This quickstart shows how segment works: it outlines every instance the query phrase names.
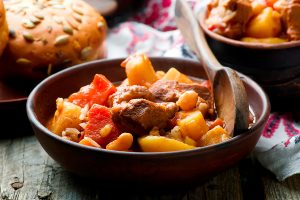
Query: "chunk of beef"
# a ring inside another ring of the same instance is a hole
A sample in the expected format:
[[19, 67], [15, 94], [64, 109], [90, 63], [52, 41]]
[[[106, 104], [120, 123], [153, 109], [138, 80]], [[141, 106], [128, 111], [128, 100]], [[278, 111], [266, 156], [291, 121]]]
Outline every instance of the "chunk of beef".
[[274, 5], [274, 7], [281, 15], [282, 20], [285, 27], [287, 31], [286, 32], [290, 40], [300, 40], [300, 0], [278, 0]]
[[176, 90], [178, 83], [177, 81], [173, 81], [161, 79], [161, 80], [156, 81], [149, 89], [150, 92], [155, 96], [156, 100], [163, 102], [176, 102], [178, 99], [180, 95], [178, 90]]
[[155, 98], [149, 90], [144, 86], [133, 85], [131, 86], [120, 86], [118, 87], [116, 92], [109, 97], [108, 102], [108, 103], [110, 107], [116, 106], [125, 102], [125, 103], [131, 100], [132, 99], [146, 99], [152, 101], [155, 99]]
[[[195, 91], [199, 95], [200, 99], [201, 102], [205, 102], [208, 106], [208, 110], [213, 110], [214, 106], [213, 96], [212, 95], [208, 88], [200, 85], [201, 84], [195, 83], [188, 84], [186, 83], [181, 83], [176, 81], [170, 80], [165, 80], [161, 79], [153, 84], [149, 89], [149, 90], [155, 97], [157, 102], [176, 102], [181, 95], [185, 92], [191, 90]], [[212, 111], [211, 114], [213, 114]]]
[[140, 134], [138, 135], [147, 134], [154, 127], [161, 129], [165, 128], [167, 125], [169, 120], [175, 116], [175, 114], [178, 110], [178, 106], [173, 102], [157, 103], [144, 99], [133, 99], [128, 102], [120, 104], [117, 106], [112, 108], [112, 112], [113, 120], [121, 125], [124, 130], [130, 132], [134, 134]]
[[250, 0], [213, 0], [208, 6], [208, 12], [209, 12], [206, 22], [207, 27], [211, 30], [227, 37], [236, 39], [241, 38], [245, 30], [245, 26], [252, 15], [252, 9]]
[[163, 80], [163, 79], [154, 83], [149, 89], [149, 90], [155, 97], [157, 101], [166, 102], [176, 102], [180, 96], [181, 95], [185, 92], [191, 90], [195, 91], [202, 98], [208, 102], [211, 98], [211, 94], [207, 87], [201, 86], [200, 84], [196, 83], [189, 84], [185, 83], [181, 83], [176, 81], [170, 80]]

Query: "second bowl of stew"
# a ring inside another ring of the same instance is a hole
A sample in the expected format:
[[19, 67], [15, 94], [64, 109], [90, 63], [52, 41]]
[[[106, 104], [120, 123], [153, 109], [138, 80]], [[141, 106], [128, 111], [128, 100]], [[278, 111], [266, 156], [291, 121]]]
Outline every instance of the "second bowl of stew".
[[[253, 7], [251, 12], [251, 1], [237, 1], [233, 0], [229, 2], [236, 6], [228, 7], [228, 12], [221, 13], [219, 17], [229, 18], [226, 14], [233, 16], [233, 20], [228, 20], [228, 24], [222, 26], [223, 32], [218, 31], [217, 25], [211, 23], [218, 23], [218, 20], [215, 20], [216, 11], [221, 10], [221, 1], [212, 1], [208, 6], [195, 11], [195, 16], [199, 23], [199, 28], [203, 29], [206, 35], [208, 43], [213, 52], [219, 61], [224, 65], [237, 70], [247, 75], [260, 84], [268, 94], [273, 108], [279, 109], [283, 109], [281, 105], [283, 101], [289, 102], [289, 108], [285, 107], [284, 109], [294, 109], [300, 97], [300, 93], [297, 88], [300, 82], [300, 62], [298, 58], [300, 51], [300, 37], [293, 35], [289, 36], [290, 30], [293, 26], [289, 24], [291, 28], [286, 29], [284, 23], [280, 26], [281, 22], [279, 12], [266, 5], [260, 9], [260, 14], [255, 14], [257, 7]], [[240, 17], [247, 17], [248, 21], [240, 22]], [[219, 2], [220, 5], [212, 8], [215, 2]], [[263, 3], [269, 1], [253, 1], [253, 3], [258, 2]], [[272, 29], [276, 29], [278, 33], [272, 33]], [[297, 26], [299, 30], [294, 32], [299, 34], [300, 28]], [[298, 22], [295, 17], [294, 22]], [[272, 2], [280, 2], [279, 0]], [[272, 23], [275, 19], [276, 23]]]

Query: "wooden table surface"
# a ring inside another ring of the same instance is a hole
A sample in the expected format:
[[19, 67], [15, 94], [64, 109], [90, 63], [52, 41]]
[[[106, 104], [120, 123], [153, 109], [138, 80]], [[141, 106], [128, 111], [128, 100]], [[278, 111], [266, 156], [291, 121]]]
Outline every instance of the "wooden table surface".
[[296, 175], [283, 182], [278, 182], [275, 178], [273, 174], [262, 168], [252, 156], [246, 158], [233, 167], [211, 178], [205, 182], [195, 186], [169, 189], [162, 188], [158, 189], [147, 189], [143, 190], [128, 186], [118, 186], [118, 188], [110, 186], [100, 180], [93, 181], [84, 179], [76, 176], [64, 170], [61, 166], [48, 156], [42, 148], [33, 134], [31, 129], [25, 129], [17, 136], [13, 136], [0, 138], [0, 199], [7, 200], [47, 199], [56, 200], [74, 200], [117, 199], [161, 199], [165, 200], [172, 199], [235, 199], [268, 199], [272, 200], [277, 199], [300, 199], [300, 175]]
[[[160, 189], [150, 189], [140, 190], [129, 186], [107, 187], [105, 182], [99, 180], [93, 181], [84, 179], [76, 176], [66, 171], [57, 163], [47, 155], [38, 142], [30, 128], [21, 128], [17, 130], [18, 134], [11, 135], [11, 131], [16, 127], [11, 126], [10, 131], [0, 131], [0, 200], [29, 200], [33, 199], [56, 200], [75, 200], [118, 199], [141, 199], [150, 200], [154, 199], [171, 200], [182, 199], [186, 200], [207, 199], [227, 199], [231, 200], [246, 199], [252, 200], [261, 199], [268, 199], [272, 200], [281, 199], [289, 199], [300, 200], [300, 174], [289, 178], [283, 182], [278, 182], [273, 174], [262, 168], [252, 156], [245, 158], [235, 166], [211, 178], [205, 182], [188, 188]], [[121, 16], [108, 22], [112, 24], [126, 17]]]

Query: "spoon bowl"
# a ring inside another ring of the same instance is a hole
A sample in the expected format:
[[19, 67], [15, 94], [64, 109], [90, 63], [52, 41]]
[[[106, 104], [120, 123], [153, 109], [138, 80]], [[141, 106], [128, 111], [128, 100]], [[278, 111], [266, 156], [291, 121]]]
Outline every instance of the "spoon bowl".
[[230, 68], [222, 66], [215, 57], [208, 45], [203, 32], [199, 27], [193, 13], [186, 2], [183, 0], [177, 0], [175, 7], [175, 16], [177, 25], [189, 46], [196, 54], [198, 58], [202, 63], [209, 79], [212, 84], [212, 91], [214, 95], [215, 104], [218, 116], [224, 120], [226, 124], [226, 130], [233, 135], [233, 133], [237, 134], [242, 131], [247, 129], [249, 125], [248, 121], [249, 113], [249, 105], [247, 99], [247, 94], [243, 84], [236, 72]]

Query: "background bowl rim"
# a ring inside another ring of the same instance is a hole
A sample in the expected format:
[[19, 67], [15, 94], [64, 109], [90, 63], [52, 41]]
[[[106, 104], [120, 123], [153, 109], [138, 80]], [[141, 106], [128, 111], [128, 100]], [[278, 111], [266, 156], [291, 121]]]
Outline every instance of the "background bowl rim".
[[291, 48], [298, 47], [300, 46], [300, 40], [296, 41], [290, 41], [278, 44], [270, 44], [255, 42], [245, 42], [238, 40], [232, 39], [221, 35], [209, 30], [204, 22], [207, 17], [208, 13], [208, 10], [206, 5], [205, 8], [200, 9], [195, 15], [197, 21], [200, 26], [199, 28], [202, 28], [207, 35], [211, 37], [211, 38], [223, 43], [234, 46], [239, 47], [252, 49], [263, 50], [274, 50], [287, 49]]
[[[46, 136], [50, 137], [58, 142], [73, 146], [73, 147], [91, 151], [102, 154], [108, 154], [124, 156], [130, 156], [147, 158], [154, 157], [169, 157], [173, 156], [180, 157], [185, 157], [188, 155], [203, 154], [220, 149], [238, 142], [241, 140], [247, 141], [247, 138], [251, 136], [257, 130], [266, 123], [268, 117], [270, 112], [270, 105], [268, 97], [261, 87], [254, 81], [245, 75], [239, 73], [242, 79], [252, 88], [258, 93], [262, 101], [262, 108], [263, 106], [262, 114], [255, 124], [250, 129], [246, 131], [242, 134], [235, 136], [227, 141], [216, 144], [203, 147], [199, 147], [189, 150], [176, 151], [168, 152], [129, 152], [100, 149], [83, 145], [64, 139], [48, 130], [37, 118], [33, 110], [34, 105], [33, 104], [35, 97], [39, 90], [44, 88], [48, 84], [55, 81], [65, 75], [73, 71], [82, 70], [88, 66], [97, 64], [100, 65], [109, 62], [121, 63], [125, 58], [112, 58], [110, 59], [106, 59], [91, 61], [81, 64], [79, 64], [63, 70], [52, 75], [42, 81], [37, 85], [34, 88], [29, 95], [27, 101], [26, 106], [26, 110], [28, 118], [32, 126], [34, 125], [42, 134], [46, 134]], [[195, 64], [200, 63], [194, 60], [182, 58], [151, 56], [149, 58], [151, 61], [156, 60], [168, 60], [173, 62], [180, 61], [193, 63]]]

